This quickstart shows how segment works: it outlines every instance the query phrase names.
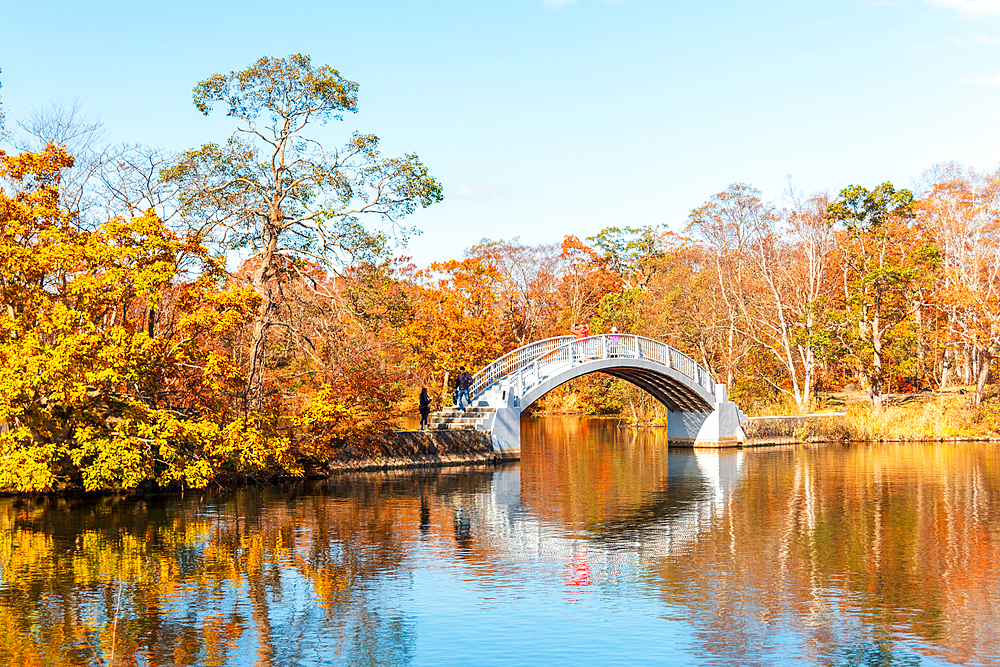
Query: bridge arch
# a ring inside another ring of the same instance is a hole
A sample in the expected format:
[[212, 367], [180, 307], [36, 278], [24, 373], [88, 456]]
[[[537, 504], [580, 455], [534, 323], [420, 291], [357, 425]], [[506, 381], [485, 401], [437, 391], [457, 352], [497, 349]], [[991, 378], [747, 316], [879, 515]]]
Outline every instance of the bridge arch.
[[715, 395], [699, 385], [693, 385], [688, 379], [672, 369], [664, 369], [657, 363], [647, 359], [611, 359], [590, 360], [567, 369], [555, 376], [546, 377], [542, 382], [529, 388], [520, 398], [520, 408], [524, 409], [558, 386], [578, 377], [599, 372], [627, 381], [650, 394], [673, 411], [711, 411]]
[[674, 444], [715, 447], [736, 445], [744, 437], [739, 423], [746, 417], [727, 398], [725, 385], [716, 384], [710, 373], [685, 354], [659, 341], [645, 337], [622, 334], [602, 334], [583, 338], [561, 336], [534, 342], [507, 353], [482, 369], [474, 377], [471, 392], [478, 428], [491, 431], [497, 452], [511, 452], [520, 450], [520, 415], [523, 410], [557, 386], [582, 375], [600, 372], [625, 380], [648, 392], [669, 409], [669, 439]]

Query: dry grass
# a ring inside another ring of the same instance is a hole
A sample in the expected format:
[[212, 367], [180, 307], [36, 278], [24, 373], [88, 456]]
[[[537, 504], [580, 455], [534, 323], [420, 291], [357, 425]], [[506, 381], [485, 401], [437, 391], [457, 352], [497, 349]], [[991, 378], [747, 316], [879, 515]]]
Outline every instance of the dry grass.
[[[971, 408], [968, 404], [971, 388], [956, 388], [942, 392], [896, 395], [888, 399], [893, 403], [877, 411], [866, 394], [856, 392], [818, 395], [806, 411], [800, 412], [793, 400], [787, 398], [757, 409], [753, 416], [782, 416], [846, 410], [846, 417], [838, 421], [845, 437], [852, 440], [872, 441], [889, 440], [930, 440], [946, 438], [979, 439], [1000, 437], [1000, 399], [990, 395], [980, 408]], [[821, 433], [813, 433], [810, 423], [809, 438], [821, 437]]]
[[878, 412], [871, 403], [857, 403], [848, 407], [846, 421], [853, 439], [864, 440], [962, 438], [976, 439], [999, 436], [994, 405], [988, 405], [978, 410], [969, 407], [965, 396], [953, 394], [932, 396], [919, 400], [912, 400], [902, 404], [887, 406]]
[[[975, 439], [1000, 438], [1000, 397], [991, 394], [979, 409], [970, 408], [967, 403], [972, 388], [955, 388], [948, 391], [894, 396], [890, 400], [897, 402], [877, 412], [867, 395], [859, 392], [824, 394], [815, 397], [804, 412], [787, 396], [753, 411], [753, 416], [783, 416], [842, 411], [847, 411], [846, 417], [811, 420], [757, 423], [751, 430], [755, 439], [766, 440], [824, 441], [845, 439], [864, 441], [898, 440]], [[631, 426], [667, 426], [667, 410], [654, 400], [631, 402], [619, 415]], [[535, 414], [582, 414], [585, 407], [577, 393], [569, 390], [555, 390], [532, 407]]]
[[798, 406], [792, 397], [785, 395], [781, 395], [778, 400], [767, 404], [761, 405], [752, 411], [752, 416], [782, 416], [802, 414], [807, 414], [811, 412], [816, 412], [818, 407], [813, 400], [813, 405], [808, 406], [804, 412], [799, 410]]

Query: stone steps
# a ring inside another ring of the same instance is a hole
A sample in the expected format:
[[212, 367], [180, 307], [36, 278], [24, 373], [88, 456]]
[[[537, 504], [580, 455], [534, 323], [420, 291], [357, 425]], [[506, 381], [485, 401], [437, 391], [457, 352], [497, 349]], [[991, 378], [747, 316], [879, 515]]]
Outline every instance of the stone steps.
[[[464, 413], [491, 413], [496, 411], [495, 407], [476, 405], [478, 406], [471, 406], [465, 409]], [[440, 409], [436, 414], [454, 413], [463, 414], [463, 411], [453, 405]]]
[[480, 406], [470, 407], [463, 411], [452, 405], [430, 415], [428, 421], [428, 429], [433, 430], [449, 430], [458, 429], [481, 430], [480, 427], [496, 412], [496, 408]]
[[473, 425], [478, 424], [481, 420], [481, 418], [473, 417], [439, 417], [431, 416], [428, 423], [441, 424], [462, 424]]

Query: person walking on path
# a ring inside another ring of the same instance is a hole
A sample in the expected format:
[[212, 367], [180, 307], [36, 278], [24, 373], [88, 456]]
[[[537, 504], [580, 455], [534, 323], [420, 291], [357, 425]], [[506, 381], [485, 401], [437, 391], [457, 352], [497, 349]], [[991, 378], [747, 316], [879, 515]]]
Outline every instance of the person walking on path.
[[470, 391], [473, 378], [471, 374], [462, 365], [457, 379], [458, 399], [457, 403], [460, 410], [464, 412], [465, 408], [463, 404], [463, 398], [471, 408], [471, 402]]
[[431, 400], [426, 387], [422, 387], [419, 399], [419, 411], [421, 419], [420, 424], [420, 430], [424, 430], [428, 424], [428, 419], [431, 409]]

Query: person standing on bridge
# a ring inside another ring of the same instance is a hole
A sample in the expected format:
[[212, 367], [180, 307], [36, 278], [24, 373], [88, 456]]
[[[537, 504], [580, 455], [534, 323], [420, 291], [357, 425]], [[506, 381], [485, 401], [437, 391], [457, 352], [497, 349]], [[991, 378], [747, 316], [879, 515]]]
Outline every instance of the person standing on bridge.
[[582, 362], [584, 358], [584, 348], [585, 344], [583, 340], [590, 335], [589, 326], [588, 322], [584, 321], [583, 323], [575, 324], [571, 327], [571, 333], [576, 336], [576, 340], [573, 345], [576, 349], [576, 354]]
[[609, 342], [609, 357], [617, 357], [620, 340], [620, 336], [616, 327], [612, 326], [610, 331]]
[[458, 406], [460, 410], [464, 412], [465, 408], [463, 404], [463, 397], [471, 408], [471, 402], [470, 391], [473, 379], [472, 375], [462, 366], [456, 381], [458, 392]]
[[421, 418], [419, 430], [423, 430], [427, 427], [431, 406], [431, 400], [426, 387], [422, 387], [419, 398], [419, 413]]

